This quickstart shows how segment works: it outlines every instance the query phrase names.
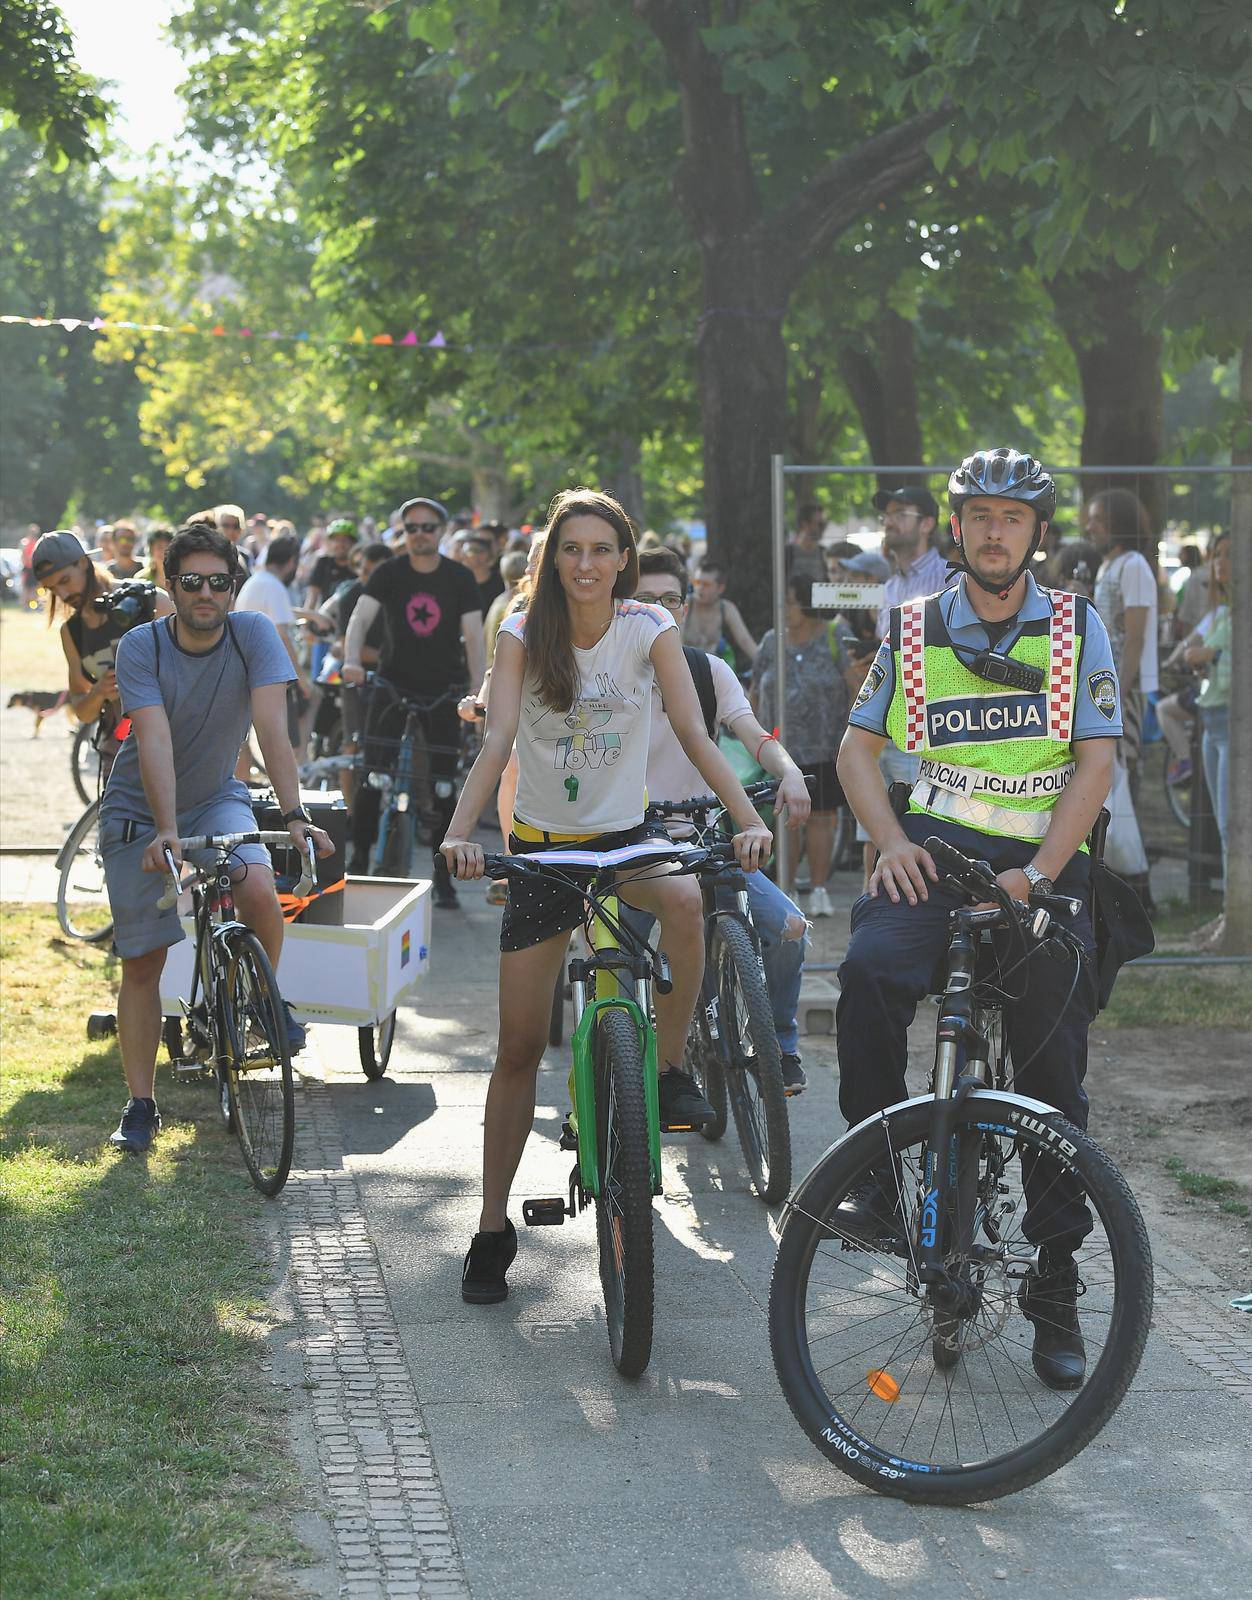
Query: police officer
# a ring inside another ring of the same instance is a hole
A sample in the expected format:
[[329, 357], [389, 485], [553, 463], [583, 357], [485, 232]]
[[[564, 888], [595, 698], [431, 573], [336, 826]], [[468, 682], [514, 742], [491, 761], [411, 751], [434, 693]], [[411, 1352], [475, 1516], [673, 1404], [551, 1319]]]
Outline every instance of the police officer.
[[[854, 904], [837, 1011], [841, 1109], [851, 1125], [905, 1097], [906, 1033], [948, 940], [948, 913], [966, 897], [938, 887], [939, 872], [922, 841], [932, 834], [991, 864], [999, 884], [1018, 901], [1052, 889], [1086, 899], [1090, 861], [1081, 848], [1109, 791], [1122, 713], [1109, 640], [1095, 608], [1081, 597], [1039, 588], [1028, 570], [1055, 508], [1055, 483], [1034, 459], [1007, 448], [969, 455], [948, 481], [952, 533], [962, 574], [951, 588], [892, 607], [888, 631], [852, 710], [837, 765], [848, 800], [880, 853], [866, 893]], [[1097, 1002], [1093, 963], [1087, 959], [1072, 994], [1073, 969], [1036, 950], [1028, 965], [1025, 997], [1004, 1009], [1017, 1090], [1057, 1106], [1076, 1126], [1087, 1126], [1087, 1033]], [[1024, 1233], [1040, 1247], [1039, 1264], [1023, 1286], [1020, 1305], [1034, 1327], [1033, 1360], [1040, 1379], [1056, 1389], [1079, 1387], [1086, 1365], [1077, 1313], [1078, 1278], [1074, 1255], [1092, 1224], [1079, 1192], [1060, 1197], [1056, 1173], [1028, 1172]], [[853, 1234], [879, 1232], [892, 1206], [885, 1174], [858, 1187], [839, 1208], [840, 1225]], [[905, 814], [896, 817], [877, 760], [887, 738], [922, 759]], [[1094, 950], [1089, 917], [1083, 910], [1073, 929]]]

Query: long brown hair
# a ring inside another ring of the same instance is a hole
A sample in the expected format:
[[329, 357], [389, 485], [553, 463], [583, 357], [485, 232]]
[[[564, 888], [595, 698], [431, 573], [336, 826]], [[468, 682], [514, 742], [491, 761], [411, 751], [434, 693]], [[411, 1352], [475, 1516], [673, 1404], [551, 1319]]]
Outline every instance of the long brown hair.
[[568, 602], [556, 568], [557, 532], [564, 521], [574, 516], [593, 516], [609, 525], [617, 535], [619, 553], [627, 553], [627, 563], [617, 577], [612, 590], [613, 601], [635, 594], [639, 574], [635, 530], [631, 519], [616, 499], [603, 492], [582, 487], [560, 492], [552, 501], [544, 534], [544, 546], [527, 610], [525, 641], [527, 678], [544, 703], [554, 710], [565, 711], [573, 704], [577, 683], [576, 661], [571, 638]]
[[[111, 590], [114, 585], [113, 576], [101, 565], [89, 561], [86, 585], [83, 600], [83, 610], [99, 594]], [[74, 615], [74, 608], [64, 601], [58, 599], [54, 592], [48, 590], [49, 602], [46, 614], [46, 626], [51, 627], [60, 610], [65, 611], [70, 616]]]

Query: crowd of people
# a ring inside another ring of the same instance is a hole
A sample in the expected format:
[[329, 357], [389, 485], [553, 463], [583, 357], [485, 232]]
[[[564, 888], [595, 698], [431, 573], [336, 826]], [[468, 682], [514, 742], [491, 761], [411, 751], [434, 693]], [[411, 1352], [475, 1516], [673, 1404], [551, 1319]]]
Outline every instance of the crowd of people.
[[[301, 804], [297, 764], [322, 685], [362, 686], [370, 671], [424, 709], [435, 801], [432, 847], [435, 906], [457, 905], [456, 881], [482, 876], [485, 856], [473, 833], [493, 796], [509, 851], [628, 847], [656, 836], [646, 804], [713, 791], [725, 805], [757, 928], [789, 1095], [805, 1089], [795, 1016], [812, 918], [827, 916], [835, 816], [849, 805], [865, 840], [865, 891], [855, 904], [837, 1015], [842, 1110], [853, 1123], [903, 1095], [906, 1030], [944, 937], [951, 900], [924, 842], [932, 833], [992, 865], [1002, 889], [1019, 900], [1061, 888], [1085, 901], [1090, 867], [1081, 847], [1110, 791], [1133, 786], [1146, 707], [1157, 688], [1160, 599], [1153, 539], [1139, 501], [1122, 489], [1096, 496], [1085, 511], [1090, 546], [1055, 539], [1055, 483], [1032, 457], [1003, 449], [970, 455], [949, 481], [947, 522], [927, 489], [907, 484], [877, 494], [878, 548], [831, 538], [820, 506], [803, 507], [788, 557], [784, 634], [755, 638], [729, 591], [731, 572], [681, 539], [641, 536], [613, 497], [585, 488], [558, 494], [542, 530], [455, 518], [433, 497], [409, 498], [382, 529], [369, 518], [318, 520], [307, 533], [225, 503], [139, 541], [132, 525], [42, 535], [30, 551], [31, 574], [60, 610], [73, 705], [84, 720], [124, 711], [135, 732], [114, 760], [100, 811], [100, 839], [122, 972], [118, 1027], [130, 1096], [114, 1146], [145, 1151], [161, 1125], [153, 1093], [160, 969], [180, 931], [173, 910], [159, 908], [160, 872], [182, 836], [250, 826], [242, 734], [253, 722], [284, 823], [300, 846], [328, 854], [331, 843]], [[465, 1260], [461, 1294], [475, 1303], [503, 1299], [518, 1240], [506, 1208], [530, 1124], [553, 987], [583, 898], [548, 880], [510, 881], [488, 897], [502, 903], [499, 1047], [485, 1109], [482, 1214]], [[715, 1114], [683, 1060], [703, 966], [703, 904], [694, 879], [656, 873], [620, 882], [620, 896], [641, 929], [658, 922], [671, 982], [655, 994], [662, 1126], [700, 1128]], [[1046, 1032], [1018, 1083], [1086, 1126], [1085, 1037], [1096, 1006], [1094, 970], [1072, 987], [1044, 962], [1007, 1018], [1019, 1042]], [[1194, 705], [1203, 727], [1203, 763], [1225, 844], [1225, 709], [1229, 686], [1226, 543], [1220, 537], [1180, 598], [1176, 656], [1205, 676]], [[1035, 1329], [1034, 1368], [1054, 1388], [1076, 1387], [1084, 1370], [1074, 1258], [1089, 1222], [1076, 1202], [1058, 1233], [1056, 1202], [1048, 1201], [1050, 1238], [1021, 1302]], [[773, 836], [745, 794], [745, 774], [760, 771], [778, 780], [774, 825], [794, 828], [808, 862], [808, 900], [764, 875]], [[283, 927], [267, 857], [241, 858], [237, 908], [277, 966]], [[344, 714], [341, 737], [369, 774], [397, 728], [394, 696], [371, 694], [360, 717]], [[876, 1173], [838, 1209], [848, 1233], [877, 1227], [892, 1195]], [[351, 868], [365, 865], [379, 818], [378, 786], [354, 783]], [[122, 628], [109, 592], [152, 583], [151, 621]], [[455, 765], [461, 726], [486, 719], [478, 754], [458, 794]], [[840, 613], [815, 602], [816, 582], [863, 587]], [[1074, 928], [1094, 951], [1086, 909]], [[287, 1013], [293, 1052], [304, 1031]]]

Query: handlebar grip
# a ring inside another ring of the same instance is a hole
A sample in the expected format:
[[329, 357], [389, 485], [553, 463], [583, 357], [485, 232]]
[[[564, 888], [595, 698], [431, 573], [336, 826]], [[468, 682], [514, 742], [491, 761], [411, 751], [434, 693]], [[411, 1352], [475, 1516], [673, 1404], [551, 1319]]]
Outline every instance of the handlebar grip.
[[924, 848], [952, 879], [969, 892], [975, 894], [981, 899], [997, 899], [1002, 893], [991, 871], [989, 863], [973, 861], [945, 840], [932, 836], [925, 840]]

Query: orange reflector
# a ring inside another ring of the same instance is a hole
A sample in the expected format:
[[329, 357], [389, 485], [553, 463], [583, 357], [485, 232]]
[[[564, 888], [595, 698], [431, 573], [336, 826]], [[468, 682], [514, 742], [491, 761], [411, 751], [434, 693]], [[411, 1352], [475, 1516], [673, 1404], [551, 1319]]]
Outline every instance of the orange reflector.
[[890, 1374], [881, 1369], [872, 1369], [867, 1374], [867, 1383], [870, 1390], [875, 1396], [886, 1402], [893, 1402], [900, 1397], [900, 1385]]

